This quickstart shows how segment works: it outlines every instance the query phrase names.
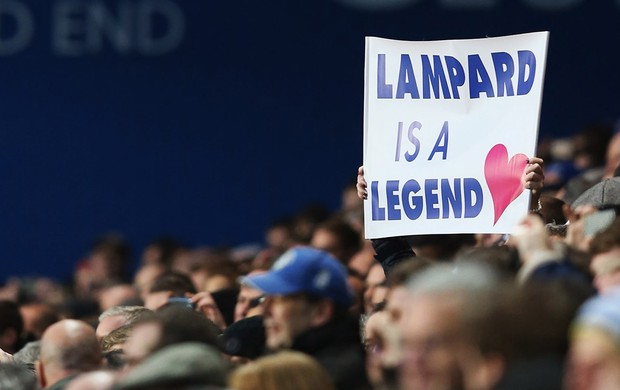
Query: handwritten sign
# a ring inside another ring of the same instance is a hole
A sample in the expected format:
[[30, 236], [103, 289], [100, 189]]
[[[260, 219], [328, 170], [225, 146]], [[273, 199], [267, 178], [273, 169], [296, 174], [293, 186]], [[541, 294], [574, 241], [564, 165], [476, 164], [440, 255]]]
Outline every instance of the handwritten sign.
[[508, 233], [527, 212], [530, 194], [522, 188], [521, 177], [529, 156], [534, 156], [537, 137], [548, 37], [548, 31], [503, 37], [466, 40], [411, 42], [366, 37], [364, 148], [364, 165], [369, 197], [365, 204], [365, 233], [367, 238], [423, 234], [460, 233]]

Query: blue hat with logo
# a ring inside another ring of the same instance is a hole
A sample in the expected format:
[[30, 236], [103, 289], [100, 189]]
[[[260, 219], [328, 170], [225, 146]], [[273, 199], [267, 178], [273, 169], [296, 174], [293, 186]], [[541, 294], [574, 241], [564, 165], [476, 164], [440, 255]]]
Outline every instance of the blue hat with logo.
[[304, 293], [330, 299], [340, 306], [347, 307], [353, 303], [353, 297], [347, 282], [347, 272], [344, 266], [327, 252], [309, 247], [297, 247], [289, 250], [278, 258], [269, 272], [262, 274], [243, 278], [242, 282], [262, 291], [268, 295], [286, 295], [298, 293]]

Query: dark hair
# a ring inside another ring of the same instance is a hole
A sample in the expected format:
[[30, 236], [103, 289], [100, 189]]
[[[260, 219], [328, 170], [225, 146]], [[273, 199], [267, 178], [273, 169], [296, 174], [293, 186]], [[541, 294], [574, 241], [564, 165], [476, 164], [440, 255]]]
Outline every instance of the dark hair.
[[104, 353], [103, 356], [105, 360], [106, 367], [112, 370], [116, 371], [120, 371], [125, 367], [127, 363], [125, 359], [124, 352], [122, 349], [116, 349]]
[[94, 241], [91, 247], [91, 253], [100, 253], [104, 255], [108, 262], [107, 264], [109, 275], [112, 279], [116, 279], [122, 281], [128, 280], [129, 268], [131, 261], [131, 255], [132, 251], [130, 246], [122, 236], [116, 233], [111, 233], [99, 237]]
[[19, 339], [22, 334], [24, 325], [23, 320], [20, 313], [18, 305], [14, 302], [6, 300], [0, 300], [0, 334], [4, 333], [7, 329], [13, 329], [16, 334], [16, 343], [12, 347], [16, 350], [18, 349]]
[[201, 313], [181, 307], [173, 305], [161, 308], [155, 315], [162, 327], [162, 334], [157, 349], [181, 342], [200, 342], [221, 349], [219, 336], [222, 332], [215, 324]]
[[342, 253], [343, 258], [339, 259], [342, 262], [347, 263], [352, 256], [362, 248], [362, 241], [359, 234], [350, 224], [339, 218], [333, 218], [318, 225], [315, 231], [320, 230], [324, 230], [330, 233], [336, 237], [338, 244], [338, 248]]
[[190, 278], [186, 275], [182, 273], [171, 271], [169, 271], [155, 279], [150, 289], [150, 293], [165, 291], [172, 291], [173, 296], [184, 296], [187, 292], [194, 294], [197, 292], [195, 287]]

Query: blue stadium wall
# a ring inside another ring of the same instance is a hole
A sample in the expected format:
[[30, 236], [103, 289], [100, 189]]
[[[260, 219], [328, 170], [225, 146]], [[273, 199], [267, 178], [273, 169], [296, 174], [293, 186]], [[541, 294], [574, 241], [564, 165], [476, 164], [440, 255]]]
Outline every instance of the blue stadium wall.
[[46, 275], [64, 279], [99, 234], [112, 231], [121, 232], [133, 246], [136, 259], [147, 241], [164, 234], [176, 236], [190, 245], [233, 245], [262, 241], [265, 227], [278, 217], [294, 213], [308, 202], [322, 202], [331, 209], [339, 207], [341, 187], [353, 179], [362, 158], [364, 35], [407, 40], [474, 38], [544, 30], [551, 31], [540, 131], [541, 137], [567, 135], [594, 121], [614, 121], [620, 114], [620, 0], [537, 0], [275, 0], [259, 1], [209, 0], [96, 0], [0, 0], [0, 282], [10, 275]]

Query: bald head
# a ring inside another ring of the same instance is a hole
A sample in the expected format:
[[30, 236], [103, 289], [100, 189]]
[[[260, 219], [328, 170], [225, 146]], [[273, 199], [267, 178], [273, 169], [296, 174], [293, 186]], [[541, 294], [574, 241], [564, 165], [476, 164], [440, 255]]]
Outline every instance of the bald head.
[[68, 376], [97, 369], [101, 365], [102, 357], [93, 327], [82, 321], [74, 320], [62, 320], [50, 326], [44, 333], [41, 340], [40, 369], [44, 375], [42, 386], [48, 386]]

